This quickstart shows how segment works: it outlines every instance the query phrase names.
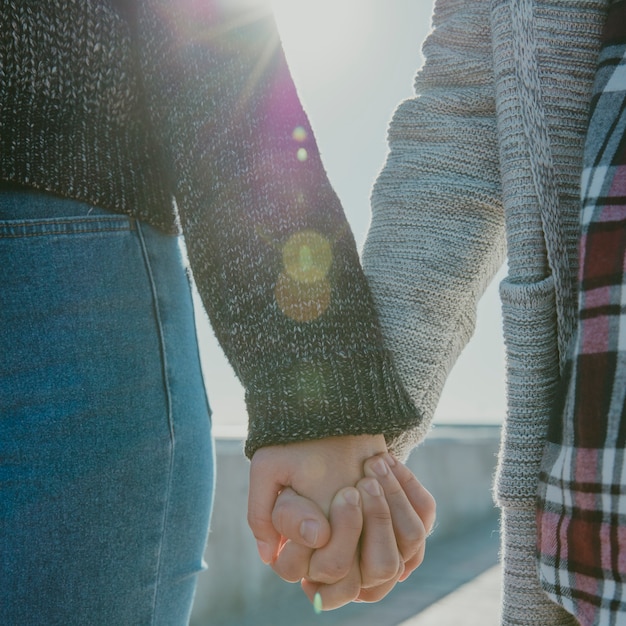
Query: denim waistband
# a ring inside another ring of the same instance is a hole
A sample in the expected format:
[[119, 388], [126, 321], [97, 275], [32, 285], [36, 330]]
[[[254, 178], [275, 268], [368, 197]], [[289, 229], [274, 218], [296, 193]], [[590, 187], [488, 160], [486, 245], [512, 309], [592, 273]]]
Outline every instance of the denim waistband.
[[10, 189], [3, 184], [0, 188], [0, 220], [25, 220], [67, 217], [96, 216], [118, 216], [130, 222], [131, 218], [92, 205], [75, 199], [58, 196], [53, 194], [14, 185]]

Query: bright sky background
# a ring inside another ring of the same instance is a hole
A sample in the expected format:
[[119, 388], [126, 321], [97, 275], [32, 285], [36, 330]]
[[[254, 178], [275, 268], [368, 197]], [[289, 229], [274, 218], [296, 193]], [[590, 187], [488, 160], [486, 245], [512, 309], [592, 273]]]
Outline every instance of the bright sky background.
[[[431, 0], [272, 0], [288, 61], [302, 100], [309, 116], [328, 174], [341, 200], [359, 245], [364, 241], [370, 219], [369, 196], [372, 184], [385, 159], [387, 127], [394, 109], [400, 101], [412, 95], [413, 77], [422, 60], [419, 48], [430, 27]], [[461, 356], [448, 381], [435, 417], [438, 423], [492, 423], [502, 421], [505, 411], [504, 378], [504, 352], [501, 337], [500, 307], [497, 294], [498, 277], [480, 302], [476, 334]], [[200, 320], [200, 333], [204, 371], [217, 434], [232, 426], [244, 426], [247, 420], [242, 390], [206, 325]]]

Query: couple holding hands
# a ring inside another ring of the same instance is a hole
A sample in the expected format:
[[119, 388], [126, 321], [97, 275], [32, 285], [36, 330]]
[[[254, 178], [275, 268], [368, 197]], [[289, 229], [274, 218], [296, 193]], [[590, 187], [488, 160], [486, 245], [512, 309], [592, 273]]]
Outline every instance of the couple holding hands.
[[[293, 85], [267, 1], [239, 0], [23, 0], [3, 2], [0, 12], [0, 568], [0, 620], [3, 624], [114, 625], [184, 626], [188, 621], [210, 520], [214, 477], [210, 416], [198, 356], [188, 272], [179, 241], [184, 240], [190, 269], [218, 340], [246, 391], [249, 427], [245, 453], [252, 460], [248, 518], [262, 558], [287, 580], [303, 580], [303, 589], [317, 608], [332, 609], [353, 600], [376, 601], [419, 565], [436, 514], [433, 499], [401, 462], [426, 434], [446, 376], [473, 332], [477, 301], [507, 256], [509, 275], [501, 285], [507, 363], [508, 407], [495, 490], [502, 514], [503, 624], [531, 626], [617, 623], [625, 612], [621, 548], [623, 362], [618, 329], [624, 252], [621, 238], [584, 237], [588, 230], [599, 235], [620, 230], [623, 190], [624, 0], [437, 0], [413, 97], [398, 106], [388, 131], [389, 154], [372, 192], [372, 221], [361, 260], [343, 210], [326, 176], [313, 134]], [[614, 261], [577, 272], [584, 243], [601, 250], [584, 258]], [[590, 292], [589, 310], [578, 313], [579, 281]], [[571, 377], [574, 350], [585, 376]], [[588, 487], [612, 497], [587, 498]], [[589, 399], [583, 411], [574, 410], [579, 398]]]

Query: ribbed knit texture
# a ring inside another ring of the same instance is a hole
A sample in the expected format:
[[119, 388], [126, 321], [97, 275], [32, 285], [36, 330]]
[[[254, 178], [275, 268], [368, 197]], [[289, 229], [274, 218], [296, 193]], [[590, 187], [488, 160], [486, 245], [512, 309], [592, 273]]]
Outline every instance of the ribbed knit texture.
[[182, 228], [194, 277], [217, 336], [246, 391], [250, 422], [246, 453], [251, 456], [259, 446], [335, 435], [384, 433], [390, 441], [421, 420], [401, 384], [385, 351], [367, 283], [361, 270], [355, 244], [339, 202], [326, 177], [309, 124], [296, 95], [271, 17], [261, 2], [254, 12], [247, 3], [147, 0], [134, 2], [95, 0], [1, 0], [0, 5], [0, 179], [82, 200], [142, 219], [169, 233]]
[[473, 331], [476, 303], [503, 260], [506, 240], [509, 274], [501, 287], [507, 362], [508, 412], [504, 428], [496, 485], [496, 500], [503, 510], [504, 601], [502, 623], [508, 625], [571, 625], [576, 623], [568, 613], [547, 599], [537, 576], [535, 504], [540, 466], [549, 417], [574, 323], [577, 267], [579, 188], [588, 107], [606, 4], [605, 0], [436, 0], [432, 30], [423, 47], [425, 61], [416, 78], [416, 97], [399, 105], [389, 129], [389, 156], [372, 193], [373, 218], [362, 260], [379, 311], [384, 335], [404, 384], [425, 419], [402, 441], [408, 450], [426, 431], [448, 372]]

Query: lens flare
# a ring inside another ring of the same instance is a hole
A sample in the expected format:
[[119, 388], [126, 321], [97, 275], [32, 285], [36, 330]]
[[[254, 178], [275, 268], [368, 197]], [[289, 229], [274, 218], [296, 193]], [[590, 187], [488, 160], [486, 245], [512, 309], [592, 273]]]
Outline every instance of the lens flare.
[[292, 136], [293, 139], [298, 142], [303, 142], [307, 140], [308, 134], [305, 128], [301, 126], [297, 126], [293, 131]]
[[278, 279], [275, 289], [276, 301], [285, 315], [298, 322], [309, 322], [318, 318], [330, 307], [331, 297], [331, 286], [327, 276], [332, 263], [332, 247], [328, 239], [316, 231], [306, 230], [297, 233], [290, 237], [283, 247], [283, 270]]
[[281, 273], [275, 288], [275, 296], [279, 307], [286, 316], [297, 322], [310, 322], [319, 318], [330, 306], [331, 298], [331, 287], [329, 281], [325, 279], [310, 283], [300, 282], [293, 279], [285, 273]]
[[283, 250], [283, 262], [285, 271], [289, 277], [298, 282], [310, 283], [324, 279], [328, 272], [332, 263], [332, 249], [329, 240], [318, 232], [311, 230], [305, 230], [295, 234], [285, 243]]
[[306, 149], [304, 148], [299, 148], [297, 151], [296, 156], [299, 162], [305, 162], [308, 158], [308, 153]]

